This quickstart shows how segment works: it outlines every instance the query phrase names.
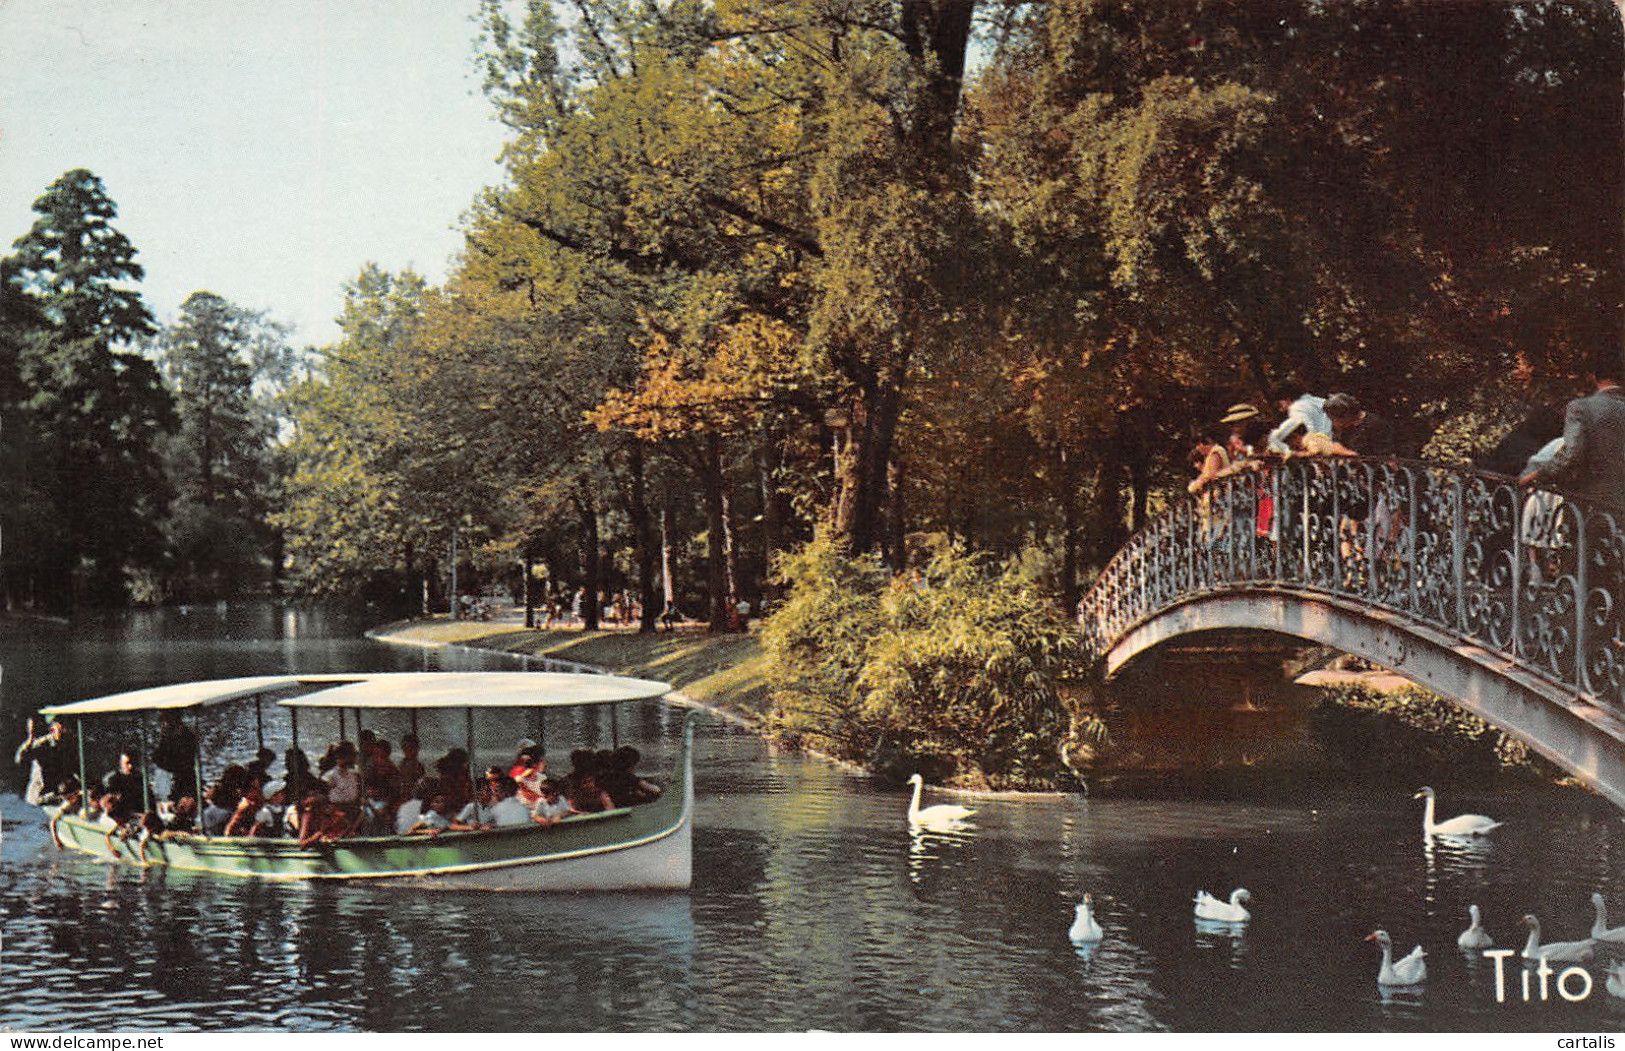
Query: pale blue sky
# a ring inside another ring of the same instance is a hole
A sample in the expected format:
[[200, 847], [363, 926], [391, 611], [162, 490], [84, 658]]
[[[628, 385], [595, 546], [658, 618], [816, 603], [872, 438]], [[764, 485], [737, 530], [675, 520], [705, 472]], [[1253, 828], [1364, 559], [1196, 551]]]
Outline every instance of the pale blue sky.
[[99, 175], [119, 208], [117, 224], [134, 244], [147, 271], [141, 290], [160, 321], [169, 320], [190, 292], [204, 288], [296, 327], [295, 342], [321, 344], [334, 340], [342, 285], [369, 259], [389, 269], [412, 268], [438, 282], [462, 244], [455, 225], [481, 189], [501, 180], [496, 158], [506, 130], [490, 116], [473, 64], [472, 0], [0, 0], [0, 254], [33, 223], [32, 202], [62, 172], [84, 166]]

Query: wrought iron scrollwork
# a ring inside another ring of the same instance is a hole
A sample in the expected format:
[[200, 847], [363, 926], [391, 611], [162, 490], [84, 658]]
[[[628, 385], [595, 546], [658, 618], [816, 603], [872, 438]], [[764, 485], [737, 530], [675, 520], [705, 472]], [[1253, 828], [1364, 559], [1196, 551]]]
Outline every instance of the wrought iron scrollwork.
[[1217, 480], [1202, 493], [1181, 501], [1131, 539], [1108, 565], [1080, 605], [1080, 623], [1092, 651], [1100, 655], [1138, 623], [1181, 602], [1225, 591], [1278, 589], [1319, 594], [1390, 613], [1472, 643], [1589, 700], [1618, 709], [1625, 707], [1625, 513], [1551, 490], [1519, 487], [1512, 478], [1416, 461], [1325, 457], [1262, 465]]

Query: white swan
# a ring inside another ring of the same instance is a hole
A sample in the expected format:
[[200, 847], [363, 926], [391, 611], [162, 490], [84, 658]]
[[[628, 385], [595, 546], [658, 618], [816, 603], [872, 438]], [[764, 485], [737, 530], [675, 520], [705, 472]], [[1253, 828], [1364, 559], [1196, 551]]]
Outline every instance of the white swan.
[[1377, 979], [1380, 986], [1405, 986], [1419, 984], [1427, 978], [1427, 972], [1424, 960], [1425, 952], [1420, 945], [1416, 946], [1409, 955], [1397, 961], [1392, 959], [1392, 939], [1386, 931], [1379, 929], [1366, 937], [1366, 941], [1376, 941], [1382, 950], [1382, 960]]
[[1103, 939], [1103, 930], [1093, 916], [1091, 910], [1092, 900], [1090, 894], [1085, 893], [1082, 902], [1076, 906], [1075, 917], [1068, 934], [1070, 941], [1076, 944], [1098, 942]]
[[1528, 960], [1544, 959], [1551, 962], [1576, 962], [1589, 959], [1594, 953], [1594, 940], [1588, 939], [1577, 941], [1542, 943], [1540, 922], [1533, 914], [1523, 916], [1523, 923], [1530, 928], [1529, 937], [1521, 956]]
[[953, 804], [941, 804], [921, 809], [920, 804], [923, 785], [923, 780], [919, 774], [913, 774], [907, 782], [913, 786], [913, 794], [908, 811], [908, 820], [911, 825], [933, 827], [945, 827], [959, 824], [976, 812], [973, 808], [968, 808]]
[[1426, 798], [1423, 825], [1425, 835], [1473, 836], [1486, 834], [1504, 823], [1482, 815], [1462, 814], [1442, 822], [1435, 822], [1435, 791], [1430, 787], [1423, 787], [1412, 798]]
[[1481, 925], [1480, 908], [1475, 904], [1470, 904], [1469, 909], [1472, 924], [1458, 936], [1457, 943], [1460, 948], [1470, 950], [1478, 950], [1490, 947], [1493, 943], [1493, 939]]
[[1595, 918], [1590, 934], [1592, 940], [1617, 943], [1625, 942], [1625, 926], [1616, 927], [1611, 929], [1607, 927], [1605, 902], [1603, 896], [1599, 893], [1593, 893], [1590, 897], [1595, 910]]
[[1250, 913], [1241, 905], [1250, 899], [1250, 894], [1245, 888], [1237, 888], [1232, 893], [1228, 902], [1214, 897], [1203, 890], [1199, 890], [1194, 900], [1196, 918], [1225, 922], [1247, 922], [1250, 918]]
[[1618, 998], [1625, 999], [1625, 962], [1620, 962], [1611, 967], [1607, 973], [1605, 986], [1608, 993]]

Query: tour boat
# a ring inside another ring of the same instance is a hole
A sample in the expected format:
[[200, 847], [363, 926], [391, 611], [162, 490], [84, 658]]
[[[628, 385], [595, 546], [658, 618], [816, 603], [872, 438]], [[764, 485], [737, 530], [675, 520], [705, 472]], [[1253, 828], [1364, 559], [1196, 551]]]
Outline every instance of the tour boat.
[[[684, 718], [677, 763], [657, 800], [598, 813], [571, 815], [554, 824], [383, 837], [347, 837], [302, 848], [292, 838], [208, 836], [189, 832], [146, 838], [143, 863], [141, 840], [107, 836], [107, 826], [71, 812], [52, 816], [52, 835], [60, 846], [123, 862], [275, 881], [406, 881], [417, 885], [536, 891], [682, 890], [691, 885], [693, 788], [691, 759], [695, 712]], [[658, 699], [671, 689], [666, 683], [608, 675], [528, 672], [420, 673], [270, 676], [219, 680], [156, 687], [42, 709], [44, 715], [77, 722], [82, 784], [85, 717], [181, 708], [191, 715], [195, 733], [201, 712], [214, 705], [253, 699], [263, 741], [262, 702], [269, 700], [289, 710], [294, 745], [298, 745], [298, 714], [320, 709], [353, 713], [358, 732], [363, 712], [402, 711], [413, 714], [429, 710], [461, 709], [467, 713], [468, 753], [473, 756], [475, 714], [496, 709], [533, 710], [544, 727], [546, 710]], [[206, 783], [200, 754], [196, 783]]]

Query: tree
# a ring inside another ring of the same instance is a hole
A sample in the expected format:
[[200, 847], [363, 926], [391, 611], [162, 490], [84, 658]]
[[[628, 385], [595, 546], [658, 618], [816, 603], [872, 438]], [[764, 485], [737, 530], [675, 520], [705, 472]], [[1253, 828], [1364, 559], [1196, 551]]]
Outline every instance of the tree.
[[152, 320], [137, 291], [124, 284], [142, 277], [132, 244], [111, 225], [117, 210], [96, 175], [79, 168], [62, 176], [33, 204], [38, 217], [30, 231], [16, 241], [6, 270], [9, 282], [38, 312], [45, 325], [22, 340], [17, 368], [24, 393], [22, 425], [30, 430], [39, 454], [31, 466], [35, 485], [49, 500], [53, 539], [35, 571], [37, 592], [50, 607], [66, 609], [80, 602], [117, 603], [128, 597], [131, 572], [156, 567], [164, 546], [158, 526], [170, 497], [157, 451], [158, 439], [175, 426], [172, 402], [150, 360], [120, 348], [153, 331]]
[[187, 298], [176, 321], [159, 332], [154, 349], [176, 400], [179, 430], [167, 444], [169, 471], [178, 496], [166, 528], [176, 563], [174, 589], [183, 596], [210, 598], [234, 593], [245, 585], [265, 580], [274, 539], [268, 523], [274, 479], [274, 446], [280, 421], [275, 402], [291, 375], [291, 353], [284, 328], [213, 293], [199, 291]]

